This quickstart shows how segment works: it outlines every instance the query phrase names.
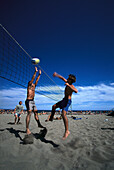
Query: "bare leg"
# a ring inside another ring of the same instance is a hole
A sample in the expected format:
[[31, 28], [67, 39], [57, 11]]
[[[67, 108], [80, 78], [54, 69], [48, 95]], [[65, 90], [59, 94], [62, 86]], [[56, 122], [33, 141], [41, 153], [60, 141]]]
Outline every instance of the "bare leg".
[[41, 124], [39, 120], [37, 111], [34, 111], [34, 116], [36, 121], [38, 125], [38, 127], [43, 128], [44, 128]]
[[68, 136], [70, 133], [68, 129], [68, 119], [66, 115], [66, 111], [63, 110], [62, 112], [62, 116], [65, 128], [65, 132], [63, 137], [64, 141]]
[[45, 122], [49, 121], [51, 114], [50, 114], [46, 120], [45, 121]]
[[49, 121], [53, 121], [53, 119], [57, 106], [56, 104], [52, 106], [52, 111], [51, 115], [49, 119]]
[[20, 119], [20, 117], [18, 117], [18, 120], [17, 125], [19, 123]]
[[15, 122], [14, 122], [16, 125], [17, 117], [18, 116], [15, 116]]
[[31, 111], [28, 111], [28, 113], [26, 117], [26, 133], [29, 134], [31, 133], [29, 129], [30, 118], [31, 116]]

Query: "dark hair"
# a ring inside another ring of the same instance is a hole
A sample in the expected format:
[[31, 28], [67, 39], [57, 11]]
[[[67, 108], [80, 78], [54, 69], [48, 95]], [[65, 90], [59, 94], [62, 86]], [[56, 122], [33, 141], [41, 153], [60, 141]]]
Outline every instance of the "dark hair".
[[23, 102], [21, 101], [19, 101], [19, 104]]
[[28, 85], [30, 82], [29, 80]]
[[70, 73], [69, 78], [72, 82], [72, 83], [76, 82], [76, 78], [72, 73], [71, 75]]

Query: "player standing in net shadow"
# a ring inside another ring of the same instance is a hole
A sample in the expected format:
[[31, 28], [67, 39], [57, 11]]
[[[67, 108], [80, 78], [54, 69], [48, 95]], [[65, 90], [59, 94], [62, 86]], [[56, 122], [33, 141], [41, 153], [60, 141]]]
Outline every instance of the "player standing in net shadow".
[[36, 77], [36, 81], [33, 85], [33, 82], [36, 76], [37, 71], [38, 73], [37, 67], [35, 67], [35, 71], [33, 76], [31, 80], [31, 81], [28, 82], [27, 93], [27, 98], [25, 102], [26, 107], [27, 109], [26, 124], [26, 132], [28, 135], [32, 133], [30, 132], [29, 127], [30, 119], [32, 111], [34, 112], [34, 116], [36, 121], [38, 125], [38, 127], [43, 128], [44, 128], [41, 124], [39, 120], [37, 110], [34, 99], [35, 95], [35, 88], [39, 80], [41, 74], [41, 70], [39, 70], [39, 74], [37, 78]]
[[65, 89], [64, 93], [65, 95], [63, 99], [63, 100], [60, 101], [52, 106], [52, 111], [51, 115], [49, 119], [49, 121], [53, 121], [54, 115], [57, 107], [58, 108], [62, 109], [62, 116], [65, 128], [65, 132], [63, 138], [64, 139], [66, 139], [70, 133], [68, 129], [68, 119], [66, 115], [66, 113], [68, 110], [69, 106], [70, 106], [72, 101], [71, 100], [72, 94], [73, 92], [77, 93], [79, 91], [74, 87], [75, 86], [71, 84], [75, 82], [76, 82], [76, 77], [74, 75], [70, 74], [68, 78], [69, 79], [66, 79], [60, 75], [55, 72], [53, 75], [55, 77], [57, 77], [63, 80], [64, 81], [66, 86]]

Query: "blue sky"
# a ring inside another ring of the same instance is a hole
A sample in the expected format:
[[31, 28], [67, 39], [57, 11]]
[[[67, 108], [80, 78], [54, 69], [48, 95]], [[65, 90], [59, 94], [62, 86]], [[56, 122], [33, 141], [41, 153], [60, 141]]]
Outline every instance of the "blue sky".
[[[82, 109], [88, 110], [91, 109], [112, 109], [114, 106], [114, 46], [114, 2], [111, 0], [108, 1], [104, 0], [70, 0], [46, 0], [42, 1], [36, 0], [32, 1], [32, 0], [17, 1], [13, 0], [10, 1], [6, 0], [0, 0], [0, 22], [32, 57], [38, 57], [41, 61], [40, 65], [53, 80], [63, 89], [64, 87], [64, 82], [56, 78], [53, 78], [52, 75], [55, 71], [67, 78], [70, 73], [75, 74], [77, 78], [75, 85], [79, 91], [78, 94], [73, 94], [73, 109], [83, 110]], [[26, 89], [23, 89], [10, 83], [0, 79], [2, 83], [1, 84], [0, 96], [2, 96], [0, 100], [2, 100], [0, 107], [6, 107], [6, 102], [8, 107], [15, 107], [19, 100], [19, 96], [15, 99], [14, 93], [10, 93], [11, 89], [14, 88], [12, 91], [16, 93], [20, 89], [23, 93], [23, 103], [26, 96]], [[38, 105], [38, 109], [46, 108], [51, 109], [51, 105], [55, 102], [41, 96], [36, 96], [36, 104]], [[43, 104], [39, 102], [39, 98], [44, 102]], [[11, 95], [6, 97], [6, 92]], [[3, 91], [8, 90], [10, 91]]]

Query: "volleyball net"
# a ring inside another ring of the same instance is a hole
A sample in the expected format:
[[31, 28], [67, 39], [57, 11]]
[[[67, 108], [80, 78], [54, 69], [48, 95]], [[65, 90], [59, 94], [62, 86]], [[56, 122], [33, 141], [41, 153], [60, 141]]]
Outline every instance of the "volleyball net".
[[[1, 24], [0, 25], [0, 77], [7, 80], [12, 82], [25, 88], [27, 88], [28, 83], [32, 78], [33, 75], [35, 71], [35, 66], [31, 63], [32, 58], [23, 48]], [[63, 98], [63, 92], [56, 84], [48, 75], [40, 66], [41, 65], [35, 65], [39, 68], [37, 69], [41, 69], [42, 73], [39, 81], [35, 91], [40, 94], [45, 96], [53, 100], [57, 101]], [[37, 78], [38, 74], [36, 77]]]

